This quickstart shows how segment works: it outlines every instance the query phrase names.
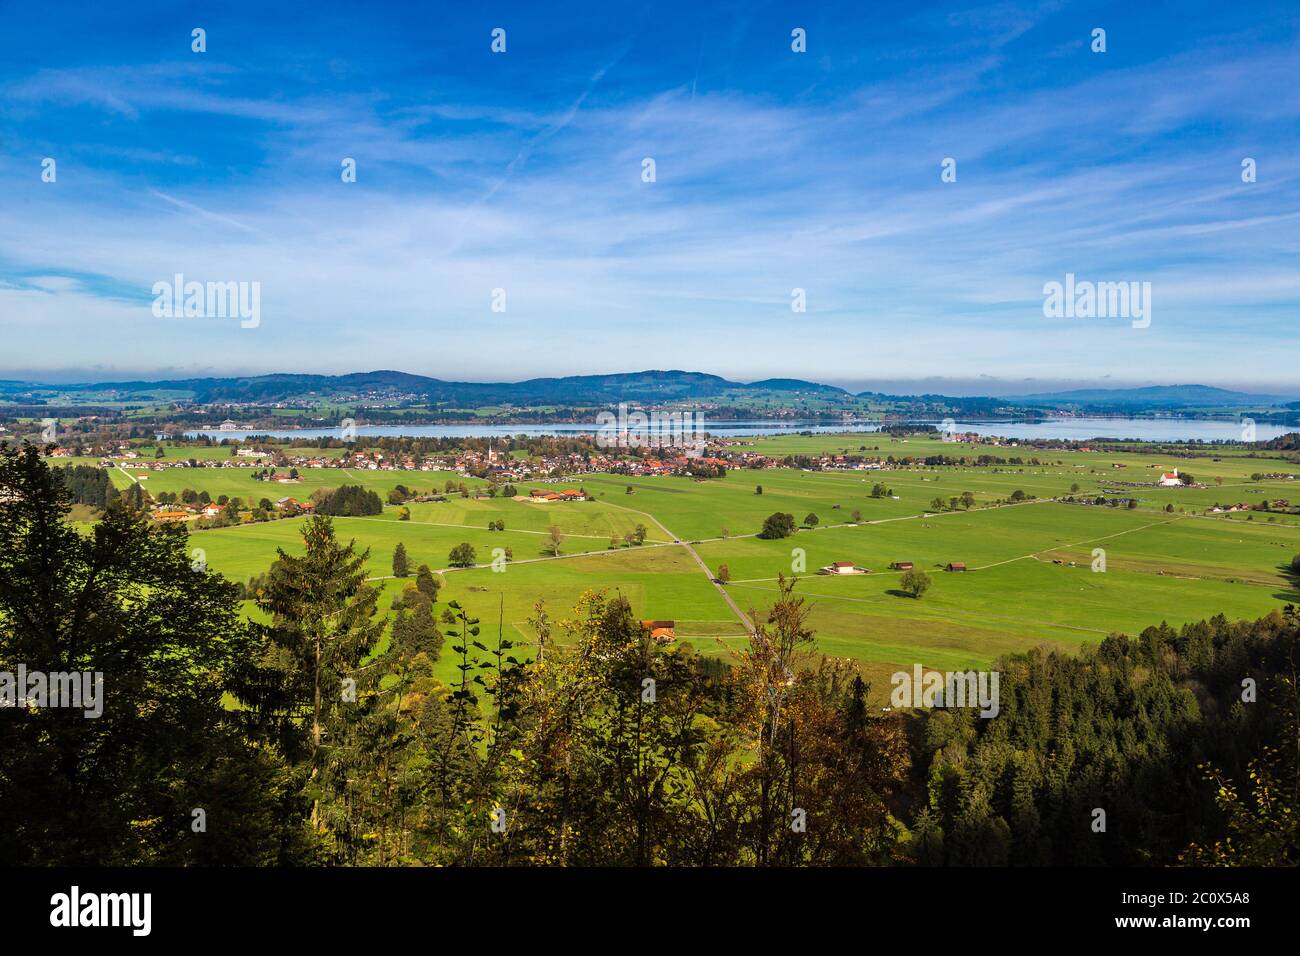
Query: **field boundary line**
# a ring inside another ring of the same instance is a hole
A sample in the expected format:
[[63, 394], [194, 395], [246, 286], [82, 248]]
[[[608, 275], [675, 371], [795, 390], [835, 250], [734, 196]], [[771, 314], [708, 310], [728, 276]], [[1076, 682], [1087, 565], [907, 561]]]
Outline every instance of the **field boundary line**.
[[[338, 518], [348, 520], [367, 520], [399, 525], [423, 525], [436, 527], [457, 528], [487, 532], [489, 529], [470, 525], [425, 521], [402, 521], [372, 516], [334, 516]], [[550, 532], [508, 528], [503, 532], [491, 532], [494, 533], [515, 533], [547, 536]], [[607, 540], [607, 536], [564, 532], [566, 538], [584, 538], [600, 540]]]
[[[981, 620], [996, 621], [1012, 621], [1031, 624], [1043, 627], [1064, 629], [1102, 635], [1109, 634], [1110, 630], [1091, 628], [1034, 619], [1012, 618], [985, 615]], [[853, 597], [845, 595], [834, 595], [818, 593], [809, 593], [804, 596], [814, 602], [821, 599], [875, 605], [883, 608], [889, 605], [887, 601]], [[930, 611], [926, 616], [911, 619], [909, 620], [931, 621], [964, 624], [963, 619], [936, 611]], [[777, 588], [763, 588], [750, 586], [745, 589], [776, 592]], [[897, 618], [896, 620], [904, 622], [910, 618]]]

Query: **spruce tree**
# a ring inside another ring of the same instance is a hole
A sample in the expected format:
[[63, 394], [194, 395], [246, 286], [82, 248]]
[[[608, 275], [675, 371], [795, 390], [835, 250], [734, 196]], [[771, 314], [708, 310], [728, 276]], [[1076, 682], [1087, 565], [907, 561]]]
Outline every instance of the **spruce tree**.
[[434, 576], [426, 564], [422, 564], [417, 571], [416, 578], [416, 588], [432, 602], [436, 602], [441, 585], [439, 579]]
[[[294, 764], [308, 767], [315, 782], [328, 755], [325, 750], [331, 743], [331, 729], [345, 719], [344, 709], [355, 706], [359, 668], [384, 631], [385, 618], [375, 616], [379, 592], [365, 582], [369, 550], [357, 553], [354, 542], [339, 544], [330, 517], [314, 515], [303, 527], [305, 554], [297, 557], [280, 550], [257, 603], [270, 622], [252, 625], [261, 645], [254, 678], [244, 701], [261, 731], [277, 743]], [[314, 802], [313, 819], [319, 826], [321, 790], [314, 782], [309, 788]]]

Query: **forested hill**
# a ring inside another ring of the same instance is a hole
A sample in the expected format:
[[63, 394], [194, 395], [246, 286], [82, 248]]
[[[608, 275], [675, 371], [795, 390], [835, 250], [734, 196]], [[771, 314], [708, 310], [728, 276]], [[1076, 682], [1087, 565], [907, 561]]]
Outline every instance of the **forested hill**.
[[432, 405], [454, 409], [611, 407], [621, 402], [644, 405], [683, 403], [724, 408], [749, 408], [772, 413], [790, 409], [834, 414], [870, 410], [907, 414], [1030, 415], [1053, 410], [1107, 414], [1132, 414], [1158, 411], [1219, 413], [1266, 409], [1295, 410], [1294, 396], [1254, 394], [1201, 385], [1155, 386], [1136, 388], [1097, 388], [1017, 396], [946, 396], [938, 393], [906, 394], [871, 390], [852, 392], [840, 387], [796, 378], [771, 378], [745, 383], [697, 371], [660, 370], [539, 378], [515, 382], [456, 382], [391, 369], [336, 375], [298, 373], [54, 385], [29, 382], [0, 381], [0, 401], [8, 413], [38, 416], [55, 404], [63, 415], [110, 413], [101, 404], [172, 402], [212, 403], [340, 403]]
[[382, 370], [336, 376], [289, 374], [228, 378], [208, 378], [147, 382], [98, 383], [74, 388], [98, 392], [110, 389], [125, 393], [189, 393], [195, 402], [242, 401], [282, 401], [312, 396], [323, 398], [378, 394], [408, 395], [426, 401], [473, 407], [492, 405], [522, 406], [583, 403], [654, 402], [715, 398], [731, 394], [787, 393], [851, 399], [851, 394], [837, 387], [792, 379], [769, 380], [747, 384], [704, 373], [675, 370], [532, 379], [513, 383], [454, 382], [396, 371]]

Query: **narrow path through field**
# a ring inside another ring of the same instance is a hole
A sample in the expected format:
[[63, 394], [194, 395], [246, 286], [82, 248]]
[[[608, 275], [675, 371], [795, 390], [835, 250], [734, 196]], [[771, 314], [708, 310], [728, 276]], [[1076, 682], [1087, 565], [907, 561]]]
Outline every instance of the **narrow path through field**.
[[1037, 555], [1049, 553], [1053, 551], [1077, 547], [1102, 541], [1154, 527], [1175, 522], [1182, 519], [1178, 518], [1163, 520], [1122, 531], [1069, 544], [1055, 546], [979, 567], [968, 569], [974, 571], [983, 570], [1019, 561], [1037, 557]]
[[682, 546], [696, 562], [708, 580], [749, 633], [753, 633], [755, 629], [752, 621], [740, 608], [723, 585], [719, 584], [710, 569], [692, 545], [674, 534], [654, 514], [611, 503], [611, 506], [643, 515], [648, 518], [675, 543]]
[[[595, 557], [626, 554], [628, 550], [620, 548], [581, 552], [508, 561], [506, 567], [512, 567], [520, 565], [570, 559], [582, 557]], [[443, 574], [461, 571], [491, 569], [493, 564], [487, 563], [430, 569], [435, 573]], [[671, 547], [671, 542], [656, 542], [638, 546], [636, 550]], [[366, 578], [371, 581], [394, 579], [393, 574]]]

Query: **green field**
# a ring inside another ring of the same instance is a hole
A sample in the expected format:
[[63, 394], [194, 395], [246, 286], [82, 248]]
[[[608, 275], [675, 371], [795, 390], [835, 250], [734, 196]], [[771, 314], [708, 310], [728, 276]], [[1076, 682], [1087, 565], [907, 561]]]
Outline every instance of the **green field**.
[[[745, 640], [746, 628], [710, 577], [723, 564], [731, 571], [727, 592], [741, 608], [762, 615], [775, 596], [778, 575], [798, 576], [797, 593], [808, 598], [821, 651], [855, 660], [883, 688], [889, 672], [917, 663], [941, 670], [983, 665], [1005, 652], [1046, 645], [1074, 648], [1118, 631], [1132, 634], [1163, 621], [1175, 626], [1221, 613], [1231, 618], [1253, 618], [1300, 598], [1288, 564], [1300, 550], [1300, 520], [1290, 515], [1203, 515], [1210, 503], [1300, 498], [1296, 481], [1250, 481], [1250, 473], [1292, 472], [1294, 465], [1226, 449], [1182, 459], [1154, 451], [1110, 453], [956, 446], [929, 439], [818, 435], [753, 440], [754, 450], [784, 456], [879, 448], [880, 455], [985, 454], [1039, 460], [1022, 466], [904, 468], [877, 471], [732, 470], [723, 480], [699, 481], [678, 477], [583, 476], [562, 486], [586, 488], [595, 501], [545, 504], [501, 498], [461, 498], [410, 505], [411, 521], [399, 521], [394, 506], [375, 517], [334, 519], [339, 536], [370, 550], [369, 572], [391, 594], [410, 583], [390, 579], [393, 547], [403, 542], [415, 567], [424, 562], [444, 575], [441, 603], [454, 598], [493, 626], [499, 613], [507, 630], [527, 641], [534, 636], [527, 622], [541, 599], [554, 620], [566, 616], [583, 590], [600, 586], [626, 595], [638, 616], [675, 619], [678, 637], [714, 654]], [[147, 473], [150, 493], [195, 488], [216, 496], [307, 498], [315, 489], [359, 482], [383, 494], [398, 484], [439, 491], [448, 478], [476, 487], [484, 484], [449, 473], [304, 470], [300, 485], [255, 483], [243, 469], [177, 469]], [[193, 532], [190, 547], [202, 549], [209, 567], [238, 580], [266, 570], [279, 550], [299, 552], [301, 518]], [[767, 514], [818, 515], [819, 526], [773, 542], [755, 536]], [[1046, 501], [1069, 493], [1076, 483], [1082, 496], [1110, 490], [1139, 499], [1134, 510]], [[921, 600], [902, 595], [893, 561], [911, 561], [934, 582]], [[1194, 474], [1207, 488], [1123, 488], [1115, 482], [1148, 483], [1173, 466]], [[447, 552], [462, 541], [475, 546], [479, 568], [449, 569]], [[814, 574], [832, 561], [851, 561], [873, 573], [839, 577]], [[972, 509], [931, 513], [931, 501], [973, 493]], [[648, 531], [644, 546], [608, 546], [640, 523]], [[565, 534], [560, 558], [549, 557], [544, 547], [551, 525]], [[113, 472], [120, 488], [145, 471], [128, 465]], [[497, 548], [514, 555], [503, 572], [489, 568]], [[870, 497], [875, 483], [887, 485], [895, 497]], [[1104, 550], [1105, 572], [1094, 571], [1095, 548]], [[516, 482], [521, 493], [557, 485]], [[948, 562], [965, 562], [966, 573], [944, 572]], [[508, 530], [487, 531], [487, 523], [500, 520]], [[188, 449], [168, 449], [169, 456], [190, 457]], [[1031, 499], [1008, 503], [1017, 489]], [[200, 448], [206, 458], [229, 453]]]

